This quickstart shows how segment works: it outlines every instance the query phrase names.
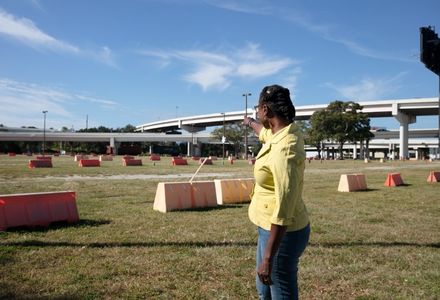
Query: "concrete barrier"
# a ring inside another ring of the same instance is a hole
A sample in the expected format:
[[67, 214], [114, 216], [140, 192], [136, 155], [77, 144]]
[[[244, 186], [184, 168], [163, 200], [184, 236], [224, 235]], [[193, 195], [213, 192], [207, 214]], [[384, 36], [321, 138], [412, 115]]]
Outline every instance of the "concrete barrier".
[[53, 167], [52, 162], [52, 160], [42, 160], [38, 159], [36, 160], [29, 160], [28, 165], [29, 168], [51, 168]]
[[91, 159], [81, 159], [79, 162], [79, 166], [82, 167], [100, 167], [100, 162], [99, 160]]
[[178, 157], [173, 157], [172, 159], [172, 163], [174, 166], [179, 165], [188, 165], [187, 159], [185, 159]]
[[52, 157], [50, 156], [36, 156], [36, 159], [39, 160], [52, 160]]
[[364, 174], [341, 174], [339, 183], [338, 187], [338, 191], [341, 192], [349, 192], [366, 190], [367, 188], [366, 180]]
[[243, 203], [250, 202], [251, 199], [250, 196], [254, 186], [255, 179], [249, 178], [247, 179], [216, 179], [214, 180], [216, 195], [217, 203], [218, 205], [239, 203]]
[[9, 152], [8, 155], [9, 156], [11, 157], [16, 156], [16, 153], [12, 152]]
[[[204, 164], [207, 165], [213, 165], [213, 163], [211, 159], [209, 158], [207, 158]], [[200, 158], [199, 160], [199, 164], [202, 164], [205, 159], [206, 158]]]
[[0, 195], [0, 230], [3, 231], [8, 228], [22, 226], [47, 226], [51, 223], [61, 221], [66, 221], [70, 223], [78, 222], [79, 218], [76, 203], [76, 193], [72, 191], [64, 191], [60, 192], [35, 193], [19, 194]]
[[250, 165], [254, 165], [256, 161], [256, 159], [254, 158], [250, 159], [248, 161], [249, 166]]
[[152, 161], [160, 161], [161, 159], [162, 158], [158, 155], [153, 154], [151, 155], [150, 155], [149, 159]]
[[158, 183], [154, 202], [153, 209], [164, 213], [175, 210], [181, 210], [193, 208], [212, 207], [218, 206], [217, 205], [214, 181], [200, 181], [198, 182], [162, 182]]
[[122, 160], [123, 162], [123, 166], [142, 166], [142, 159], [124, 159]]
[[435, 171], [431, 171], [427, 179], [427, 182], [433, 183], [436, 182], [440, 182], [440, 172]]
[[384, 184], [384, 186], [386, 186], [390, 187], [404, 185], [404, 183], [401, 177], [400, 173], [389, 173], [387, 176], [387, 178]]
[[113, 156], [109, 155], [100, 155], [99, 157], [99, 161], [113, 161]]

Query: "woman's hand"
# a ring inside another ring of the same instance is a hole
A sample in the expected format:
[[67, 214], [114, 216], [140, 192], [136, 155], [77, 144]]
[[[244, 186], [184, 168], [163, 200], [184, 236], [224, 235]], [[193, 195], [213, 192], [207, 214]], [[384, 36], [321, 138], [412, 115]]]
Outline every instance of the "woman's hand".
[[244, 125], [249, 127], [252, 122], [256, 122], [255, 121], [253, 118], [245, 116], [243, 122]]
[[250, 117], [246, 117], [245, 115], [243, 122], [244, 125], [252, 129], [253, 129], [257, 136], [260, 132], [263, 127], [258, 121]]
[[257, 271], [258, 276], [261, 282], [265, 285], [272, 285], [271, 274], [272, 268], [271, 264], [269, 260], [263, 259]]
[[282, 239], [287, 229], [287, 226], [283, 226], [274, 224], [271, 224], [271, 228], [269, 238], [267, 242], [263, 257], [261, 262], [257, 270], [257, 274], [261, 282], [266, 285], [270, 285], [273, 283], [271, 279], [272, 266], [271, 261], [277, 252]]

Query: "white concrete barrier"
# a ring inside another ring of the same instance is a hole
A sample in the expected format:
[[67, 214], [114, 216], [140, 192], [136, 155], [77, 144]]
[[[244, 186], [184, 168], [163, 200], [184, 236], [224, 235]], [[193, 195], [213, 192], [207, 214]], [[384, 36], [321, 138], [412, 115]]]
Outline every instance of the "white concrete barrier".
[[217, 204], [214, 181], [200, 181], [198, 182], [162, 182], [158, 183], [154, 202], [153, 209], [162, 212], [167, 212], [175, 210], [181, 210], [194, 208], [211, 207], [217, 206]]
[[342, 174], [339, 181], [338, 190], [340, 192], [350, 192], [357, 191], [366, 190], [367, 188], [366, 180], [364, 174]]
[[252, 191], [254, 184], [254, 179], [249, 178], [247, 179], [218, 179], [214, 180], [217, 200], [217, 204], [221, 205], [226, 204], [241, 203], [250, 202], [250, 195]]

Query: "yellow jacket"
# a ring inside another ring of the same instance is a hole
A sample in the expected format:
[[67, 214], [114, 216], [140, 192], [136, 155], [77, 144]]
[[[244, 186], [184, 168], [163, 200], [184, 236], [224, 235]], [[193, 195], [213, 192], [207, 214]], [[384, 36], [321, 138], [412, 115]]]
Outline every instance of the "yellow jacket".
[[252, 222], [266, 230], [270, 230], [271, 224], [287, 226], [287, 231], [294, 231], [302, 229], [309, 223], [308, 214], [302, 198], [303, 181], [305, 164], [305, 158], [304, 143], [301, 131], [297, 125], [293, 123], [274, 134], [268, 129], [263, 128], [259, 135], [260, 141], [264, 143], [256, 158], [254, 169], [255, 185], [251, 197], [251, 203], [249, 209], [249, 217]]

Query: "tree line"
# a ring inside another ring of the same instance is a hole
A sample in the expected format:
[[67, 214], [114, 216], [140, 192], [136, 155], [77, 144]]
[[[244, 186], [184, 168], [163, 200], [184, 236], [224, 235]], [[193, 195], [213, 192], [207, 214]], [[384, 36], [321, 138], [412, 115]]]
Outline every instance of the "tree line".
[[[318, 157], [322, 158], [322, 151], [325, 147], [325, 143], [338, 143], [339, 158], [343, 159], [343, 147], [346, 142], [357, 143], [365, 143], [367, 146], [369, 141], [375, 135], [371, 132], [370, 121], [367, 114], [362, 112], [363, 107], [358, 103], [351, 101], [346, 102], [340, 101], [333, 101], [324, 109], [315, 112], [311, 117], [309, 121], [296, 121], [304, 133], [305, 144], [316, 148], [318, 152]], [[243, 139], [246, 129], [248, 135], [253, 134], [251, 130], [245, 128], [240, 121], [236, 123], [229, 123], [215, 129], [210, 134], [214, 139], [222, 141], [225, 136], [225, 148], [228, 153], [237, 157], [240, 152], [245, 153], [240, 148], [243, 144]], [[46, 142], [46, 148], [48, 152], [58, 152], [62, 149], [72, 153], [107, 153], [108, 142]], [[33, 153], [37, 153], [41, 151], [41, 142], [0, 142], [0, 152]], [[103, 126], [81, 129], [76, 132], [116, 132], [127, 133], [134, 132], [136, 127], [128, 123], [126, 126], [114, 129]], [[204, 145], [202, 155], [222, 155], [222, 145]], [[139, 151], [147, 153], [152, 143], [146, 142], [141, 143], [125, 143], [120, 146], [125, 147], [135, 144]], [[156, 144], [168, 147], [173, 148], [173, 152], [185, 153], [185, 147], [176, 143], [154, 143]], [[262, 145], [250, 145], [248, 151], [252, 154], [256, 155]], [[66, 127], [62, 127], [61, 131], [66, 132], [72, 131]]]

